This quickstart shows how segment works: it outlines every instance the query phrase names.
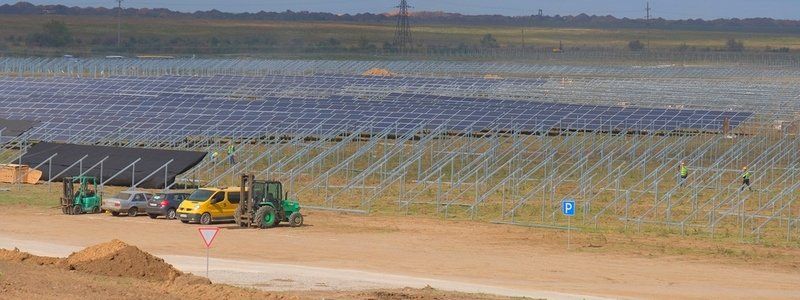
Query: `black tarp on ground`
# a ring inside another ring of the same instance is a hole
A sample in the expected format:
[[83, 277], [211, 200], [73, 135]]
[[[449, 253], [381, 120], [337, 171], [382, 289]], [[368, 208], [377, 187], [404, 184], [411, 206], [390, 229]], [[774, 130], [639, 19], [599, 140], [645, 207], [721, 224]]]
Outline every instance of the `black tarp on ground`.
[[20, 120], [16, 120], [0, 118], [0, 130], [3, 130], [0, 133], [1, 136], [11, 137], [15, 137], [20, 135], [26, 131], [32, 128], [39, 123], [34, 121]]
[[[84, 170], [93, 166], [105, 157], [110, 157], [103, 162], [102, 179], [106, 180], [139, 158], [143, 159], [136, 163], [134, 176], [136, 183], [174, 158], [168, 167], [166, 177], [167, 185], [172, 184], [176, 175], [183, 173], [202, 161], [206, 153], [202, 152], [166, 150], [80, 145], [42, 142], [32, 146], [22, 158], [22, 163], [32, 166], [36, 166], [45, 161], [54, 154], [59, 154], [52, 159], [52, 175], [57, 175], [85, 155], [89, 155], [82, 163]], [[161, 169], [145, 181], [138, 185], [142, 188], [163, 188], [165, 181], [164, 169]], [[108, 184], [118, 186], [131, 186], [132, 169], [129, 168], [111, 180]], [[54, 180], [58, 181], [63, 177], [75, 176], [79, 174], [79, 166], [78, 164]], [[42, 180], [48, 180], [48, 164], [44, 163], [39, 169], [43, 171]], [[101, 178], [100, 166], [90, 171], [86, 175]]]

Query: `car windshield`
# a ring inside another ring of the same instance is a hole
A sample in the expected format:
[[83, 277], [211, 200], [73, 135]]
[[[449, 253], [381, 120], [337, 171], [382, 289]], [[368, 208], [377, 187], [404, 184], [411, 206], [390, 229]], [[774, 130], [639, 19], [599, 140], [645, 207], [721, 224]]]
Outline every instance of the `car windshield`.
[[199, 189], [193, 192], [186, 200], [191, 201], [199, 202], [206, 201], [214, 192], [215, 191]]
[[160, 200], [164, 198], [164, 195], [162, 194], [156, 194], [153, 198], [153, 199], [158, 200]]
[[122, 192], [117, 194], [112, 198], [127, 200], [130, 196], [130, 194]]

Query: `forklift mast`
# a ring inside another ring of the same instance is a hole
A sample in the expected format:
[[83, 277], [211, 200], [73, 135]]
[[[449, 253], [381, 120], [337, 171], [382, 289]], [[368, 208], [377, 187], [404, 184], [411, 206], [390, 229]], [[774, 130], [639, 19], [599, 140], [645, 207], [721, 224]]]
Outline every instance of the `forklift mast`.
[[62, 205], [64, 205], [68, 206], [74, 204], [74, 189], [71, 177], [65, 177], [63, 180], [63, 194], [61, 199]]

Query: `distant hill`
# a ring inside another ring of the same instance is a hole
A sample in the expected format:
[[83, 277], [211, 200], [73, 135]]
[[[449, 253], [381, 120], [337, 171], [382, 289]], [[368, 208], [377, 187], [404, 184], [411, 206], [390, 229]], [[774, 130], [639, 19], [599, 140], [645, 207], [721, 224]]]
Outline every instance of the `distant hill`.
[[[431, 24], [525, 26], [575, 28], [641, 28], [695, 30], [732, 31], [790, 33], [800, 33], [800, 20], [778, 20], [769, 18], [723, 19], [706, 20], [700, 19], [670, 20], [659, 18], [648, 21], [641, 19], [619, 18], [610, 15], [604, 16], [581, 14], [573, 16], [536, 16], [470, 15], [442, 12], [413, 12], [413, 24]], [[385, 23], [394, 21], [393, 13], [375, 14], [371, 13], [347, 14], [336, 14], [320, 12], [295, 11], [242, 13], [228, 13], [215, 10], [186, 13], [160, 8], [125, 8], [122, 13], [127, 16], [134, 16], [160, 18], [189, 18], [239, 20], [353, 22], [362, 23]], [[0, 5], [0, 14], [26, 15], [55, 14], [59, 15], [112, 16], [117, 15], [117, 10], [103, 7], [70, 7], [62, 5], [36, 5], [26, 2], [19, 2], [15, 4]]]

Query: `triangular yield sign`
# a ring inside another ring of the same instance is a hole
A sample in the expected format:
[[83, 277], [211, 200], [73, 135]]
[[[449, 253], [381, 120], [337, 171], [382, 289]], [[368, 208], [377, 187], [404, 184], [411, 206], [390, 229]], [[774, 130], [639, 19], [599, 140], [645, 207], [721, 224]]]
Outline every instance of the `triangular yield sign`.
[[202, 227], [197, 229], [199, 230], [199, 231], [207, 248], [209, 248], [220, 229], [217, 227]]

